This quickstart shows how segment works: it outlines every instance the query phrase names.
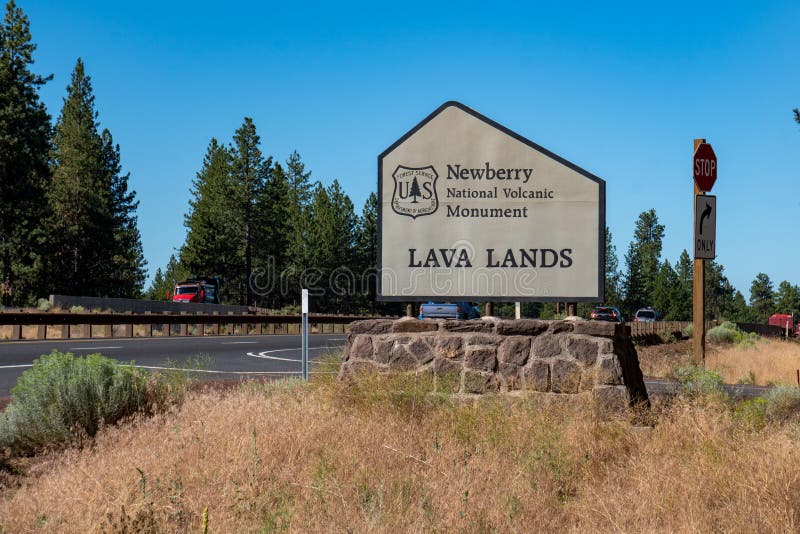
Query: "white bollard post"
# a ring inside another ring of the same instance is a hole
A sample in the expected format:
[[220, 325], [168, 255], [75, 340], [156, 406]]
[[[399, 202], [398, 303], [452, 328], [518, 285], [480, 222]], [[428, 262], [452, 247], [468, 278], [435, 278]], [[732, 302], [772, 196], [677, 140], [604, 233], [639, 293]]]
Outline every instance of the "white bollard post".
[[302, 342], [301, 351], [302, 353], [301, 357], [302, 373], [304, 380], [308, 380], [308, 313], [309, 309], [308, 302], [308, 289], [302, 289], [302, 315], [301, 336]]
[[521, 317], [521, 304], [520, 302], [516, 302], [515, 305], [515, 317], [516, 319], [520, 319]]

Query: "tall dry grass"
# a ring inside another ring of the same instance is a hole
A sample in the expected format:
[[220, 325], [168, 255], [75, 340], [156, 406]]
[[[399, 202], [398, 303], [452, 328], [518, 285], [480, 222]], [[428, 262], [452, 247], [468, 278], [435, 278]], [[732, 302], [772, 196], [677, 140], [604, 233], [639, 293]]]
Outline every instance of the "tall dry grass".
[[726, 382], [749, 381], [754, 377], [756, 384], [765, 385], [772, 383], [797, 384], [797, 371], [800, 367], [800, 343], [766, 339], [760, 339], [754, 347], [748, 348], [743, 346], [725, 345], [717, 346], [707, 357], [708, 366], [720, 372]]
[[[706, 368], [719, 372], [726, 383], [748, 382], [763, 385], [779, 383], [788, 384], [797, 384], [797, 371], [800, 367], [800, 343], [761, 338], [752, 346], [732, 344], [707, 344], [706, 359]], [[646, 376], [657, 377], [669, 377], [676, 368], [691, 365], [693, 361], [691, 340], [637, 348], [642, 370]]]
[[194, 395], [172, 413], [101, 431], [92, 448], [56, 454], [18, 487], [5, 489], [0, 504], [0, 525], [8, 532], [191, 531], [199, 531], [204, 509], [208, 508], [209, 532], [402, 532], [411, 531], [498, 532], [587, 531], [785, 531], [800, 528], [800, 433], [796, 424], [772, 424], [755, 433], [732, 417], [729, 407], [709, 401], [677, 402], [657, 415], [654, 428], [633, 428], [624, 417], [602, 423], [581, 401], [557, 403], [499, 397], [467, 404], [429, 395], [426, 380], [371, 377], [346, 386], [327, 379], [307, 385], [295, 382], [241, 387], [231, 392]]

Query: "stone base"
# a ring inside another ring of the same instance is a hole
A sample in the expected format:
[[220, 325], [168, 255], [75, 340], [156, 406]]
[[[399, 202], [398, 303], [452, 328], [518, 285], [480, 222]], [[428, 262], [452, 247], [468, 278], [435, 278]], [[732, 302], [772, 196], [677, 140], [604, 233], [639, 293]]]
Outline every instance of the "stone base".
[[422, 320], [405, 318], [401, 320], [371, 320], [354, 322], [350, 326], [339, 375], [340, 379], [352, 373], [370, 371], [428, 372], [433, 374], [437, 389], [460, 394], [480, 394], [494, 392], [531, 391], [564, 394], [590, 393], [599, 407], [613, 409], [649, 401], [629, 327], [615, 323], [595, 321], [549, 321], [528, 319], [486, 321]]

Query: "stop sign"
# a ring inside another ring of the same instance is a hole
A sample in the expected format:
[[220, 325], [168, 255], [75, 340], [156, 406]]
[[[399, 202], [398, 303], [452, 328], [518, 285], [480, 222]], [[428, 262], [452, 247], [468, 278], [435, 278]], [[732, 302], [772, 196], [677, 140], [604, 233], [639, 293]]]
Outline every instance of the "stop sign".
[[695, 183], [700, 191], [705, 192], [711, 191], [717, 177], [717, 159], [715, 154], [711, 145], [707, 143], [703, 143], [698, 146], [695, 152], [693, 160], [693, 174]]

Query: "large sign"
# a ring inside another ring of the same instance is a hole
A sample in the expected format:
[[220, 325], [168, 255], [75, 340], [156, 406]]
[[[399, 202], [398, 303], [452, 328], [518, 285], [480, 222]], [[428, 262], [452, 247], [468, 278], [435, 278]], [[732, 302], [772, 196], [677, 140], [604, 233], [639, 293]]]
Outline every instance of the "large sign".
[[716, 240], [716, 196], [704, 195], [695, 195], [694, 236], [694, 259], [714, 259], [716, 256], [715, 250]]
[[604, 297], [605, 207], [605, 181], [457, 102], [445, 103], [378, 157], [379, 234], [378, 259], [378, 299], [387, 300], [602, 301]]

